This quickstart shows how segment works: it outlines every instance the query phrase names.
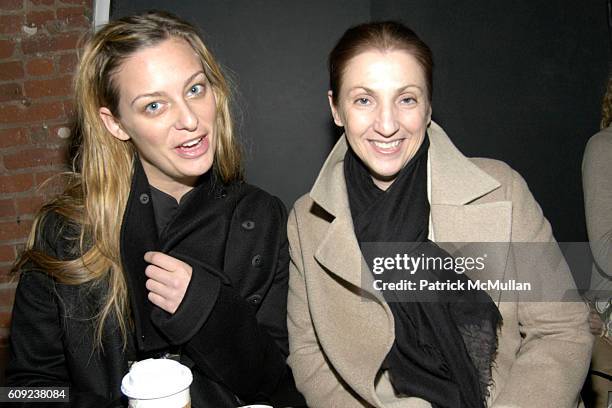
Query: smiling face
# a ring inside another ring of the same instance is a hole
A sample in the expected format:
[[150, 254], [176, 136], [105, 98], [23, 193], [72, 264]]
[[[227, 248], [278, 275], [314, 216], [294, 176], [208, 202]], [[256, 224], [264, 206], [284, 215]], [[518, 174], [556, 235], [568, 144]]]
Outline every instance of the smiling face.
[[200, 58], [185, 40], [177, 38], [169, 38], [153, 46], [137, 51], [123, 62], [114, 77], [114, 82], [119, 92], [118, 118], [114, 116], [107, 107], [100, 108], [100, 115], [108, 130], [118, 139], [132, 141], [138, 152], [150, 184], [178, 199], [193, 186], [199, 177], [211, 169], [213, 162], [216, 142], [215, 121], [217, 113], [215, 97], [213, 90], [205, 75]]
[[372, 49], [356, 55], [347, 64], [342, 75], [341, 88], [334, 104], [331, 91], [327, 94], [335, 123], [344, 128], [349, 145], [370, 171], [375, 184], [385, 191], [392, 183], [400, 171], [414, 155], [424, 140], [426, 130], [431, 118], [431, 107], [427, 95], [427, 89], [423, 70], [415, 58], [405, 50], [380, 51]]

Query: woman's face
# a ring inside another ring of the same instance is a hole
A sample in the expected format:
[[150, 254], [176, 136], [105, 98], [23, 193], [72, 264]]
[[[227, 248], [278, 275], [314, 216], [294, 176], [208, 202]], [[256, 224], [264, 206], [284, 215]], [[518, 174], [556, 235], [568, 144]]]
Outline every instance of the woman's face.
[[100, 114], [106, 126], [113, 135], [122, 140], [132, 140], [139, 154], [150, 184], [163, 191], [172, 193], [193, 185], [199, 176], [209, 171], [213, 163], [216, 141], [215, 129], [216, 103], [212, 88], [205, 75], [199, 57], [184, 39], [170, 38], [156, 45], [138, 51], [123, 62], [114, 79], [120, 94], [118, 110], [119, 117], [114, 117], [107, 108], [100, 108]]
[[423, 141], [431, 116], [431, 107], [427, 95], [426, 83], [422, 68], [411, 54], [402, 50], [385, 51], [369, 50], [356, 55], [349, 61], [342, 76], [341, 87], [337, 96], [337, 104], [333, 104], [331, 90], [328, 96], [334, 120], [338, 126], [343, 126], [349, 145], [369, 170], [376, 185], [385, 190], [389, 187], [399, 172], [414, 155]]

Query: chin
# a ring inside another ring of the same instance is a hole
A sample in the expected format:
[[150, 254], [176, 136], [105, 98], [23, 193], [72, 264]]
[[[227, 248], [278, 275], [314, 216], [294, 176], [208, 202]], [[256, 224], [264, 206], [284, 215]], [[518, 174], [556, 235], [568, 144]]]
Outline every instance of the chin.
[[370, 172], [377, 178], [381, 180], [391, 180], [395, 178], [401, 170], [403, 166], [392, 166], [394, 167], [386, 166], [384, 167], [378, 166], [376, 167], [372, 167]]
[[212, 164], [209, 165], [186, 168], [181, 169], [181, 172], [183, 176], [190, 177], [197, 177], [201, 176], [205, 174], [212, 169]]

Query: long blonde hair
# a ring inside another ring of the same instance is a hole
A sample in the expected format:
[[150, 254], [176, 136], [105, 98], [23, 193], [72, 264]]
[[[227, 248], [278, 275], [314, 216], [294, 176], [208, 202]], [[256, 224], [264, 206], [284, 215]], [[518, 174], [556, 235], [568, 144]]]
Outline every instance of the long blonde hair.
[[[108, 132], [99, 115], [99, 107], [106, 107], [118, 118], [119, 91], [113, 77], [124, 60], [141, 49], [153, 46], [171, 37], [181, 38], [187, 41], [200, 58], [205, 73], [215, 94], [217, 113], [215, 128], [217, 140], [213, 170], [219, 179], [225, 183], [242, 179], [241, 151], [234, 135], [230, 110], [230, 91], [221, 69], [192, 25], [166, 12], [148, 12], [110, 22], [87, 40], [79, 63], [75, 82], [77, 153], [66, 189], [63, 194], [46, 204], [36, 216], [25, 250], [12, 270], [26, 270], [29, 262], [51, 276], [60, 284], [77, 285], [89, 282], [94, 285], [105, 284], [105, 295], [95, 319], [95, 345], [102, 347], [102, 331], [106, 320], [111, 316], [116, 317], [125, 345], [130, 322], [129, 302], [126, 281], [120, 255], [120, 231], [129, 193], [133, 171], [135, 149], [132, 143], [119, 140]], [[42, 252], [37, 246], [47, 214], [52, 213], [60, 214], [67, 225], [72, 224], [80, 230], [79, 250], [76, 260], [58, 260]]]

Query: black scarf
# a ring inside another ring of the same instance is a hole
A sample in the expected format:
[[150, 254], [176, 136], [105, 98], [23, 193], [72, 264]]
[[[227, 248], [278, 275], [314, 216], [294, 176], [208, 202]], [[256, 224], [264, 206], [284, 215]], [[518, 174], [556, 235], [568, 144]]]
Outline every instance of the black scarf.
[[[396, 292], [387, 290], [382, 292], [393, 314], [395, 322], [395, 341], [382, 366], [389, 370], [392, 384], [396, 392], [401, 395], [419, 397], [430, 402], [435, 408], [480, 408], [485, 406], [491, 379], [491, 366], [497, 347], [496, 329], [501, 322], [501, 317], [496, 306], [485, 292], [476, 290], [456, 291], [436, 291], [425, 301], [408, 301]], [[429, 217], [430, 210], [427, 194], [427, 156], [429, 140], [427, 135], [415, 155], [400, 172], [391, 186], [384, 192], [375, 185], [367, 168], [349, 147], [345, 157], [344, 170], [355, 233], [363, 251], [363, 243], [403, 242], [409, 244], [409, 255], [447, 258], [452, 256], [428, 239]], [[387, 272], [375, 278], [397, 283], [401, 278], [416, 281], [425, 277], [431, 282], [452, 280], [467, 282], [468, 277], [446, 270], [420, 269], [413, 275], [402, 272]], [[364, 254], [367, 263], [372, 268], [372, 254]]]

